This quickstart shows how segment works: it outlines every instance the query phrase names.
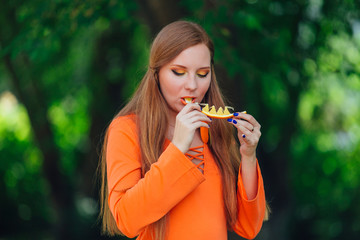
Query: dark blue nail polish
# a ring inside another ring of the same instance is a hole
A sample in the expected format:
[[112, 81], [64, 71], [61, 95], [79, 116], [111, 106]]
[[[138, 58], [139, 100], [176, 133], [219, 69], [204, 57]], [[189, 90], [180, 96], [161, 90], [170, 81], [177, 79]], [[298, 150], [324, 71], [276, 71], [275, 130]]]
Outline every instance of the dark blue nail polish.
[[209, 118], [212, 122], [212, 118], [208, 117]]
[[236, 116], [240, 115], [236, 112], [232, 115]]
[[228, 118], [227, 120], [228, 122], [232, 122], [232, 119]]
[[244, 134], [241, 136], [244, 138], [247, 136]]
[[237, 121], [235, 120], [232, 121], [234, 122], [232, 123], [237, 124]]

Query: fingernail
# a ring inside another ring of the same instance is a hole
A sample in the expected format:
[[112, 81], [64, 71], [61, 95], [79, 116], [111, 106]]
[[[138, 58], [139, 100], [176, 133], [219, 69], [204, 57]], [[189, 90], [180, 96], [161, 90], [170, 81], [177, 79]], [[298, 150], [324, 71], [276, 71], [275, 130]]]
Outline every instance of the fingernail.
[[232, 119], [228, 118], [227, 120], [228, 122], [232, 122]]
[[247, 111], [242, 111], [244, 112], [240, 112], [246, 114], [247, 114]]
[[241, 136], [244, 138], [246, 138], [246, 135], [244, 134]]
[[236, 112], [232, 115], [236, 116], [240, 115]]
[[234, 122], [232, 123], [237, 124], [237, 121], [235, 120], [232, 121]]
[[209, 129], [210, 127], [210, 125], [208, 124]]
[[208, 117], [209, 118], [212, 122], [212, 118]]

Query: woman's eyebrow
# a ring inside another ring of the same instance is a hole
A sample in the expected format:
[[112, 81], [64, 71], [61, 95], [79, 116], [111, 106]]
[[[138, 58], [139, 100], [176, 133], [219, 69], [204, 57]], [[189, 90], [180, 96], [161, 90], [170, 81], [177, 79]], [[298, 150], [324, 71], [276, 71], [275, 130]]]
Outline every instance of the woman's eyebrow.
[[186, 70], [186, 67], [178, 64], [172, 64], [171, 67], [176, 67], [185, 68]]
[[[186, 69], [188, 68], [182, 65], [176, 64], [172, 64], [171, 67], [178, 67]], [[210, 69], [210, 66], [205, 66], [207, 67], [202, 67], [198, 69]]]

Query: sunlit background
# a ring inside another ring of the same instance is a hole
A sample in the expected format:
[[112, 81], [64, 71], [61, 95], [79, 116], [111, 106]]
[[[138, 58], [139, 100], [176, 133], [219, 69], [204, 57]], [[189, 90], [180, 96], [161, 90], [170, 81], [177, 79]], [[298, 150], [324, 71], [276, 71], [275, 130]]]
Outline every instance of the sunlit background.
[[[96, 172], [103, 133], [111, 119], [131, 95], [146, 70], [150, 44], [156, 33], [165, 25], [177, 19], [185, 19], [197, 22], [205, 28], [215, 43], [215, 62], [217, 77], [230, 103], [239, 111], [245, 110], [256, 117], [262, 126], [262, 136], [258, 150], [258, 156], [264, 179], [267, 199], [272, 209], [272, 214], [256, 239], [305, 240], [359, 239], [360, 232], [360, 2], [356, 0], [243, 0], [239, 1], [143, 0], [40, 1], [36, 0], [15, 1], [1, 0], [0, 9], [0, 204], [0, 239], [110, 239], [100, 234], [98, 221], [98, 182]], [[230, 233], [229, 239], [242, 239]]]

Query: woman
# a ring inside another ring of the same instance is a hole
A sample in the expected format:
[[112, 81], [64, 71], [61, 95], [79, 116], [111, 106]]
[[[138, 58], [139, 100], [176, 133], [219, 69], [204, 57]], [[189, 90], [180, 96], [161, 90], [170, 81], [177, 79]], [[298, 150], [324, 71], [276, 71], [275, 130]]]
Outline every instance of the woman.
[[[152, 44], [148, 69], [138, 88], [129, 102], [115, 117], [107, 130], [103, 145], [102, 162], [101, 214], [103, 221], [103, 231], [111, 235], [122, 234], [140, 239], [227, 239], [227, 230], [231, 230], [248, 239], [254, 238], [261, 229], [266, 210], [263, 183], [255, 152], [260, 135], [260, 124], [250, 115], [243, 113], [235, 113], [233, 119], [211, 119], [202, 113], [198, 103], [206, 103], [220, 107], [225, 105], [216, 80], [213, 63], [214, 49], [213, 44], [204, 30], [194, 22], [178, 21], [168, 25], [161, 30]], [[233, 130], [236, 129], [240, 144], [240, 148], [236, 141]]]

